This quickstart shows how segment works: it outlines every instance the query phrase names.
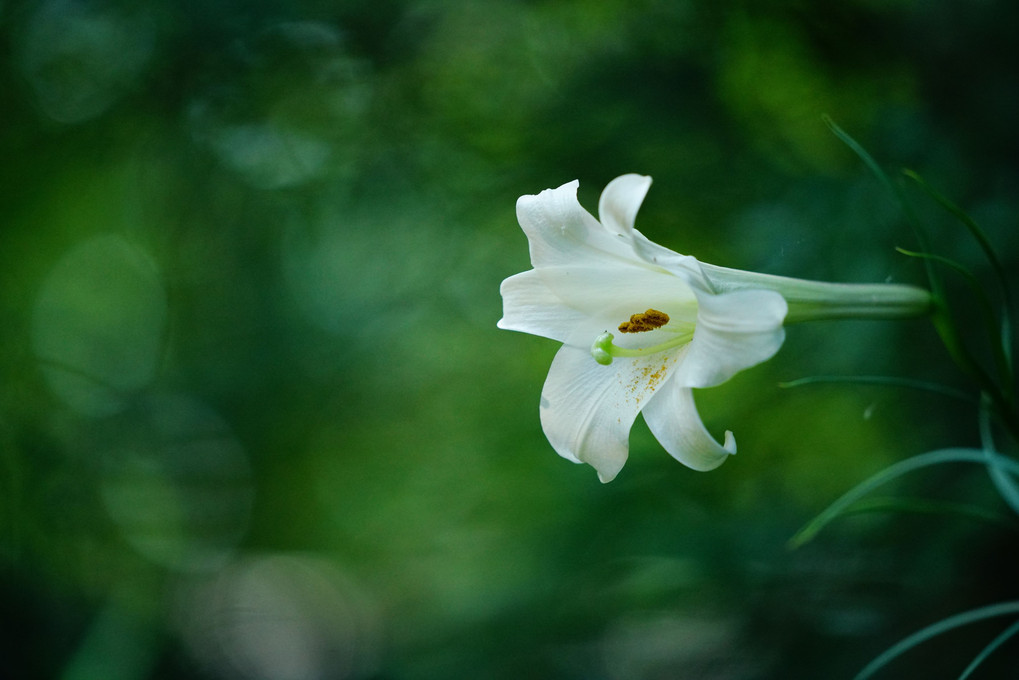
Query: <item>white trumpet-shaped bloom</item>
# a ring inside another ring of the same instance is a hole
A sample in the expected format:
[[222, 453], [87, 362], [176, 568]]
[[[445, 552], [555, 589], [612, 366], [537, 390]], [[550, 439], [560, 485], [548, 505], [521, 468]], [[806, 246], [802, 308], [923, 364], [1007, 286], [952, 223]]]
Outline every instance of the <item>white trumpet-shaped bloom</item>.
[[592, 464], [604, 483], [614, 478], [627, 460], [629, 431], [640, 411], [653, 434], [673, 457], [695, 470], [711, 470], [737, 451], [730, 431], [720, 445], [701, 424], [691, 390], [719, 385], [740, 371], [771, 358], [783, 343], [787, 302], [775, 290], [741, 289], [721, 294], [696, 258], [681, 255], [651, 242], [634, 228], [635, 217], [652, 180], [632, 173], [613, 180], [601, 194], [598, 221], [577, 202], [577, 181], [517, 200], [517, 217], [529, 240], [532, 269], [506, 279], [501, 286], [505, 312], [498, 327], [547, 337], [563, 343], [551, 366], [540, 400], [541, 426], [555, 450], [567, 460]]
[[532, 269], [508, 278], [500, 286], [505, 310], [498, 327], [546, 337], [564, 343], [552, 363], [540, 400], [541, 424], [550, 443], [563, 458], [592, 465], [604, 483], [615, 478], [627, 459], [629, 432], [638, 413], [642, 413], [652, 433], [672, 456], [694, 470], [713, 470], [737, 451], [733, 435], [727, 431], [721, 444], [708, 433], [697, 412], [692, 390], [720, 385], [740, 371], [772, 358], [784, 342], [784, 321], [847, 317], [888, 318], [917, 315], [930, 307], [928, 292], [899, 284], [852, 285], [811, 282], [713, 266], [654, 244], [634, 228], [635, 217], [651, 184], [651, 178], [628, 173], [610, 182], [601, 195], [597, 221], [577, 202], [577, 181], [517, 200], [517, 217], [529, 241]]

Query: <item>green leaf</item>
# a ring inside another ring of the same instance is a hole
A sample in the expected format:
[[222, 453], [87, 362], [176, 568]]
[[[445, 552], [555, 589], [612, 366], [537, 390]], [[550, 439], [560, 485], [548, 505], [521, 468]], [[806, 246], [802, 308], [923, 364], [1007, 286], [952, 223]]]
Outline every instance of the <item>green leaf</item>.
[[1010, 383], [1011, 367], [1009, 358], [1001, 339], [1004, 333], [993, 310], [991, 301], [986, 290], [971, 271], [959, 262], [937, 254], [913, 252], [902, 248], [896, 248], [897, 251], [907, 256], [925, 259], [945, 265], [963, 276], [977, 299], [985, 327], [997, 365], [999, 371], [1001, 384], [1007, 388]]
[[1011, 517], [971, 504], [906, 497], [890, 497], [861, 500], [843, 512], [843, 516], [876, 512], [904, 512], [920, 514], [943, 515], [966, 518], [1012, 531], [1019, 531], [1019, 525]]
[[866, 385], [875, 385], [913, 389], [935, 393], [955, 399], [975, 404], [977, 400], [973, 396], [959, 390], [940, 384], [893, 376], [810, 376], [789, 381], [779, 382], [779, 388], [793, 388], [815, 384], [836, 383], [850, 383]]
[[959, 627], [991, 618], [1012, 614], [1019, 614], [1019, 601], [1000, 603], [968, 611], [949, 617], [927, 627], [909, 636], [887, 650], [871, 662], [856, 676], [854, 680], [865, 680], [899, 656], [920, 644], [932, 638]]
[[[941, 281], [934, 267], [932, 257], [924, 257], [923, 262], [935, 308], [930, 318], [938, 334], [953, 360], [966, 372], [973, 377], [992, 398], [999, 413], [1014, 435], [1019, 439], [1019, 417], [1012, 412], [1013, 406], [1011, 399], [1011, 372], [1007, 372], [1004, 389], [989, 375], [971, 353], [962, 338], [959, 327], [953, 320]], [[822, 119], [832, 132], [861, 158], [887, 190], [897, 199], [920, 247], [921, 252], [932, 252], [927, 245], [927, 237], [901, 186], [892, 182], [888, 175], [865, 149], [826, 114]], [[1011, 337], [1011, 325], [1007, 324], [1002, 337]]]
[[[917, 217], [900, 186], [894, 184], [888, 175], [875, 160], [856, 140], [840, 127], [828, 115], [823, 115], [822, 120], [836, 136], [852, 150], [865, 164], [882, 184], [896, 199], [903, 211], [918, 243], [923, 251], [928, 251], [927, 238]], [[935, 298], [943, 297], [940, 281], [930, 263], [925, 263], [925, 269], [932, 294]]]
[[980, 246], [995, 272], [1003, 296], [1007, 301], [1011, 300], [1010, 289], [1005, 271], [986, 233], [970, 216], [946, 197], [934, 189], [916, 172], [905, 168], [903, 173], [918, 184], [925, 192], [947, 211], [959, 220], [969, 231]]
[[959, 677], [959, 680], [967, 680], [985, 659], [1004, 643], [1019, 632], [1019, 621], [1017, 621], [996, 637], [976, 656]]
[[[917, 173], [906, 168], [903, 173], [915, 182], [923, 191], [963, 224], [980, 246], [994, 271], [1002, 299], [1002, 313], [999, 338], [1001, 358], [1005, 364], [1003, 371], [1007, 377], [1011, 375], [1013, 367], [1012, 358], [1012, 323], [1011, 319], [1012, 297], [1005, 270], [986, 233], [969, 215], [946, 197], [934, 189]], [[1006, 380], [1006, 389], [1010, 383]]]
[[939, 450], [918, 455], [887, 467], [850, 490], [838, 499], [797, 532], [789, 541], [790, 548], [797, 548], [807, 543], [832, 521], [844, 513], [851, 506], [876, 488], [912, 471], [939, 464], [964, 462], [994, 465], [994, 468], [1011, 475], [1019, 475], [1019, 462], [992, 452], [978, 449], [951, 448]]
[[[999, 464], [1000, 458], [988, 458], [988, 474], [1003, 500], [1019, 515], [1019, 489], [1015, 482]], [[992, 452], [996, 450], [993, 438], [990, 418], [991, 414], [987, 408], [983, 406], [978, 413], [978, 428], [982, 445], [985, 452]]]

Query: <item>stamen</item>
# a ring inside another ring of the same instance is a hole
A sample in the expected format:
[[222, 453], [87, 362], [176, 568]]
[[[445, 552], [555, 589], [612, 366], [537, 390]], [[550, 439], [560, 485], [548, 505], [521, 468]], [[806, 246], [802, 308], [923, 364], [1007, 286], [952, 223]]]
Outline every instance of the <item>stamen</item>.
[[653, 309], [649, 309], [643, 313], [639, 313], [631, 315], [630, 320], [622, 323], [618, 326], [618, 330], [623, 333], [637, 333], [650, 331], [663, 326], [669, 322], [669, 317], [666, 313]]

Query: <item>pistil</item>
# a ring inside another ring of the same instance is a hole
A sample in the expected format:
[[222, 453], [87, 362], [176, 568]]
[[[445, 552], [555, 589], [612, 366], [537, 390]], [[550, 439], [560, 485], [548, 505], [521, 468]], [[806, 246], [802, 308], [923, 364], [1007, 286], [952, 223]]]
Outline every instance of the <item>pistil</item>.
[[[591, 347], [591, 354], [597, 363], [604, 365], [610, 365], [614, 358], [627, 358], [648, 356], [686, 345], [691, 341], [693, 334], [693, 328], [683, 331], [672, 331], [673, 337], [667, 341], [644, 348], [635, 348], [621, 347], [613, 343], [614, 335], [607, 331], [597, 336]], [[664, 328], [661, 332], [668, 332]]]

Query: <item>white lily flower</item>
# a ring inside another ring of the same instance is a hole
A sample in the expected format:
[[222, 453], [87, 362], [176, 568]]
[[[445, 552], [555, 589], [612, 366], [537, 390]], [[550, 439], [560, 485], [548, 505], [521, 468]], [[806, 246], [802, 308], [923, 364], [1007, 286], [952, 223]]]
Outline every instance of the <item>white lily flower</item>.
[[771, 358], [783, 344], [785, 321], [845, 317], [894, 318], [924, 313], [931, 303], [927, 291], [898, 284], [853, 285], [811, 282], [712, 266], [653, 243], [634, 228], [635, 217], [651, 183], [651, 178], [630, 173], [612, 180], [601, 194], [598, 221], [577, 202], [577, 181], [517, 200], [517, 217], [529, 241], [532, 269], [505, 279], [501, 287], [505, 313], [497, 326], [546, 337], [563, 343], [551, 366], [540, 400], [541, 425], [552, 447], [565, 459], [594, 466], [602, 482], [612, 481], [627, 460], [629, 432], [638, 413], [642, 413], [652, 433], [672, 456], [694, 470], [713, 470], [737, 451], [734, 436], [727, 431], [721, 444], [703, 427], [691, 390], [719, 385], [740, 371]]

